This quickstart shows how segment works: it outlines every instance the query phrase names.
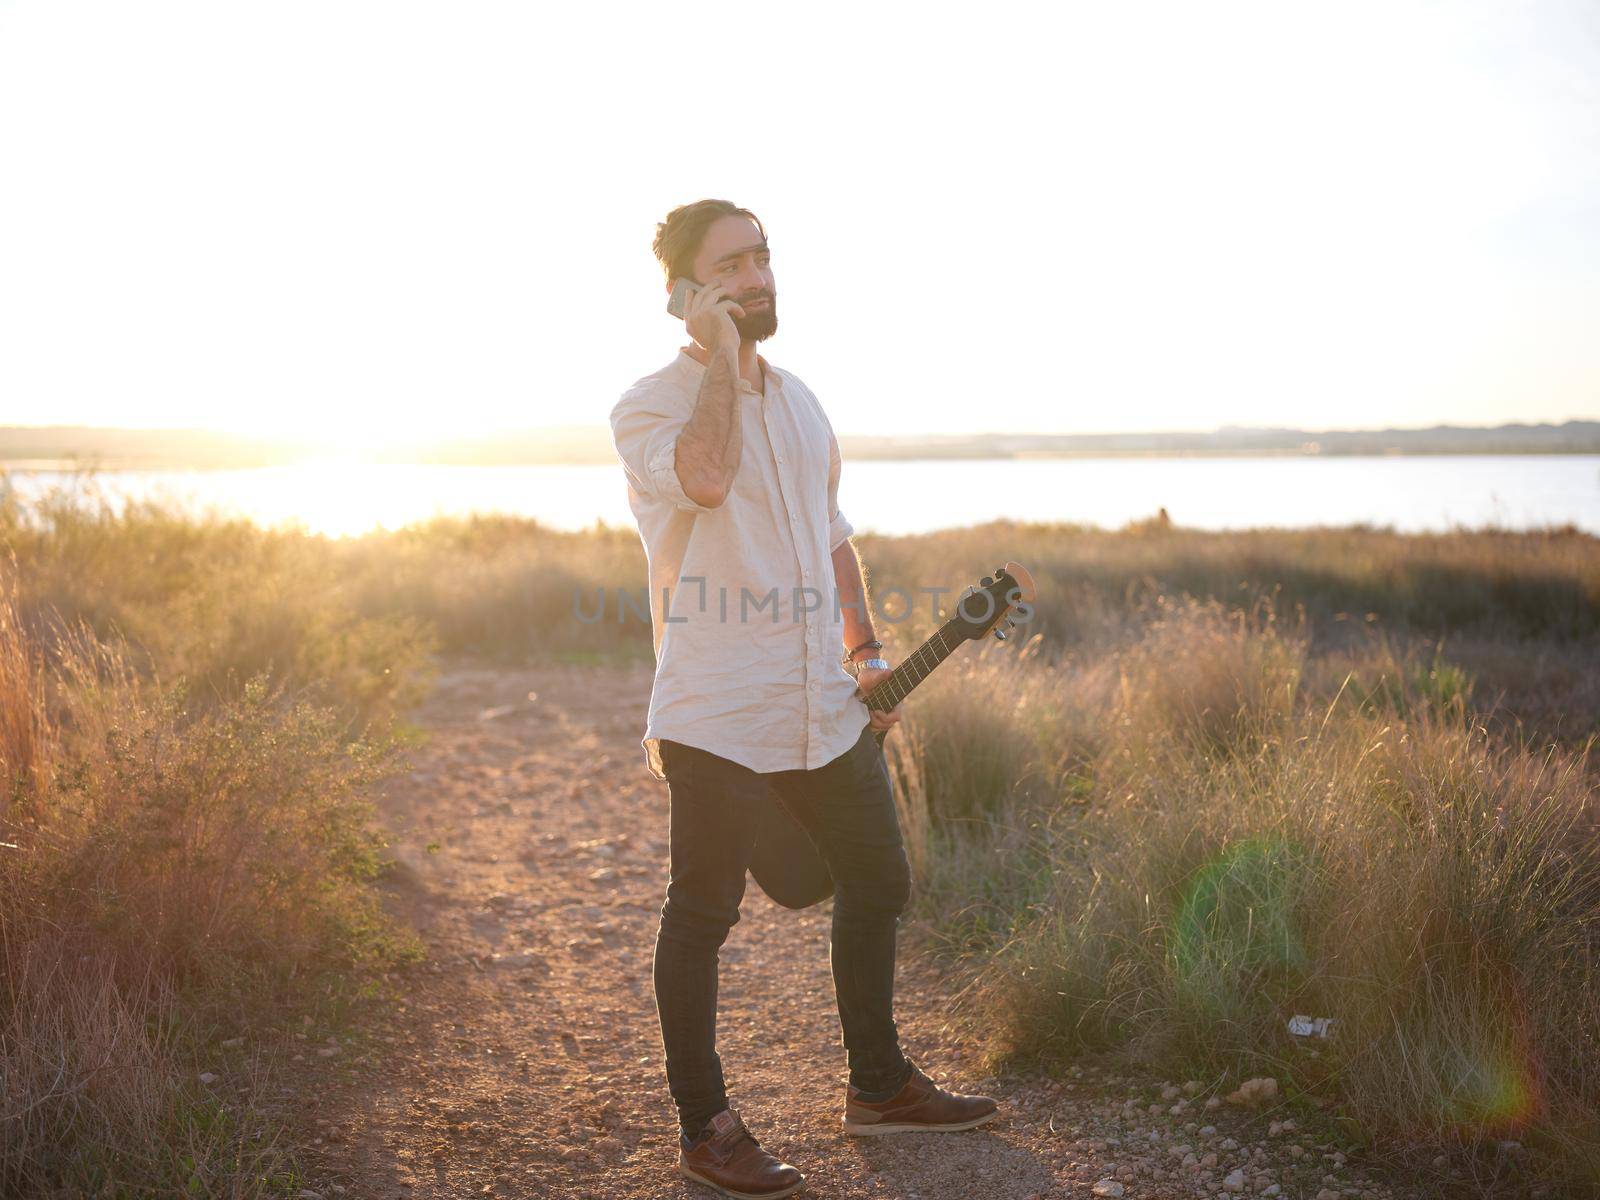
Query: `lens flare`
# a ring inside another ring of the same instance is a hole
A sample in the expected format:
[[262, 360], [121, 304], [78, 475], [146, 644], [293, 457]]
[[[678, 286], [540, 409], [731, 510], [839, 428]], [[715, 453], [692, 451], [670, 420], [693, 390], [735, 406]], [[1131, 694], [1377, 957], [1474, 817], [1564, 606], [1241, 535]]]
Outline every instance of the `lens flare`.
[[1295, 918], [1296, 902], [1301, 890], [1302, 855], [1290, 844], [1280, 840], [1256, 839], [1237, 844], [1201, 868], [1184, 891], [1174, 921], [1170, 952], [1179, 987], [1191, 1002], [1218, 1014], [1234, 1009], [1242, 1000], [1241, 988], [1259, 982], [1264, 975], [1299, 975], [1305, 971], [1309, 958]]
[[1503, 970], [1486, 991], [1493, 1002], [1462, 1030], [1462, 1040], [1445, 1050], [1436, 1068], [1441, 1084], [1439, 1115], [1445, 1123], [1461, 1131], [1496, 1136], [1520, 1132], [1544, 1111], [1543, 1075], [1533, 1038], [1528, 1006], [1519, 986]]

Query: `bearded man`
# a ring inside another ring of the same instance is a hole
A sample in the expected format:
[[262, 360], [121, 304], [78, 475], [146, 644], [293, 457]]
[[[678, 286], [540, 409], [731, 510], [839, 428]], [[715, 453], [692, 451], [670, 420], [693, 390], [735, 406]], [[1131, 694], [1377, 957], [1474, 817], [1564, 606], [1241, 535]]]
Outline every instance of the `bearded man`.
[[812, 836], [834, 879], [830, 959], [848, 1067], [842, 1128], [851, 1135], [971, 1129], [997, 1115], [994, 1099], [942, 1090], [902, 1053], [892, 1012], [897, 923], [909, 897], [910, 875], [886, 765], [876, 734], [900, 720], [899, 710], [869, 711], [863, 698], [891, 669], [873, 632], [859, 560], [837, 500], [841, 458], [831, 424], [814, 395], [794, 373], [769, 363], [756, 349], [778, 329], [775, 277], [765, 230], [754, 214], [725, 200], [703, 200], [674, 209], [658, 227], [653, 247], [670, 291], [680, 277], [696, 286], [684, 318], [690, 340], [668, 365], [632, 385], [609, 414], [647, 559], [656, 671], [643, 743], [649, 772], [669, 785], [670, 871], [654, 952], [653, 977], [669, 1089], [680, 1123], [679, 1172], [734, 1197], [780, 1197], [804, 1185], [800, 1171], [765, 1150], [730, 1105], [715, 1036], [719, 948], [738, 919], [761, 806], [777, 798]]

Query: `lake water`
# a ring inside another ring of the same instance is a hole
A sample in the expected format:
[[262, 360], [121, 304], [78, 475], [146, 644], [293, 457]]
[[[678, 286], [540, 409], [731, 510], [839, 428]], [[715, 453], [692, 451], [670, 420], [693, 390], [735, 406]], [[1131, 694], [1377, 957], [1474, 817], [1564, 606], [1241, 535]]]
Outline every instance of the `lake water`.
[[[860, 532], [913, 533], [1003, 518], [1081, 523], [1114, 528], [1166, 508], [1175, 524], [1206, 529], [1370, 523], [1410, 532], [1490, 525], [1518, 529], [1570, 524], [1600, 535], [1600, 455], [1543, 456], [1098, 458], [997, 460], [846, 461], [839, 505]], [[327, 462], [246, 470], [101, 472], [94, 483], [115, 505], [126, 497], [164, 497], [192, 507], [248, 516], [263, 524], [297, 523], [314, 532], [345, 536], [377, 527], [394, 528], [432, 516], [494, 511], [532, 517], [559, 529], [582, 529], [598, 522], [633, 529], [620, 466], [451, 466]], [[62, 472], [13, 470], [8, 479], [24, 502], [73, 477]]]

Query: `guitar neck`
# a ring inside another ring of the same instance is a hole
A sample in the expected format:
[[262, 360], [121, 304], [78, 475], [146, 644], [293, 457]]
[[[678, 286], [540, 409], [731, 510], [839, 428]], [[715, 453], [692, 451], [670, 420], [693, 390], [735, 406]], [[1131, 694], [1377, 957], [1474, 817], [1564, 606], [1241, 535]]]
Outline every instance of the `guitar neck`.
[[948, 635], [943, 627], [929, 638], [911, 655], [875, 686], [864, 702], [870, 710], [886, 711], [896, 706], [941, 663], [945, 660], [963, 639], [959, 636]]

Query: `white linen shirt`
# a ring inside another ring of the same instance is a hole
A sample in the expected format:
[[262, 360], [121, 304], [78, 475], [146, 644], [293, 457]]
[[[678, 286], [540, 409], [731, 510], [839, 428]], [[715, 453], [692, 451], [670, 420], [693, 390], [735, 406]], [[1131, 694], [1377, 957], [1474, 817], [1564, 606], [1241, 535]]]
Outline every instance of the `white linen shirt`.
[[737, 381], [742, 447], [736, 475], [721, 506], [702, 506], [686, 496], [675, 469], [676, 439], [693, 412], [706, 367], [682, 349], [673, 363], [633, 384], [609, 413], [615, 448], [625, 469], [629, 502], [644, 543], [656, 668], [643, 745], [650, 774], [664, 780], [659, 744], [662, 737], [703, 749], [760, 772], [819, 768], [853, 747], [870, 718], [866, 705], [855, 694], [855, 679], [843, 668], [843, 627], [830, 555], [854, 530], [836, 504], [841, 462], [837, 439], [816, 397], [795, 375], [765, 362], [765, 390]]

